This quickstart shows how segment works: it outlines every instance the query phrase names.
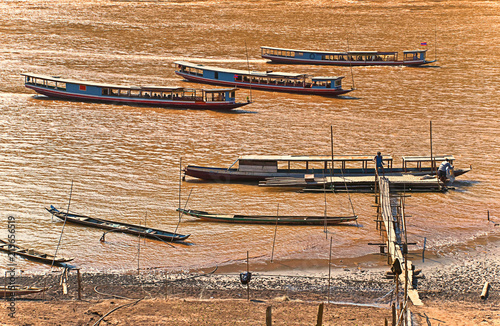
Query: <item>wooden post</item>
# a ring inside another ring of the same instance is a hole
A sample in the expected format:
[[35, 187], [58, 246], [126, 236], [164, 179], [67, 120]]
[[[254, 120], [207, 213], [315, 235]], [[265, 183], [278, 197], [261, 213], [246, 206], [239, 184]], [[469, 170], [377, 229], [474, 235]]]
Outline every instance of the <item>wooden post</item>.
[[[6, 275], [7, 271], [5, 271], [4, 276], [4, 290], [7, 291], [7, 277]], [[7, 302], [7, 295], [4, 296], [4, 297]], [[43, 292], [45, 292], [44, 290]]]
[[425, 259], [424, 257], [426, 245], [426, 237], [424, 237], [424, 242], [422, 254], [422, 261], [424, 264]]
[[273, 258], [274, 254], [275, 243], [277, 231], [278, 222], [279, 212], [279, 204], [278, 202], [277, 208], [277, 212], [275, 228], [273, 242], [272, 252], [271, 259], [271, 263], [273, 262]]
[[[249, 275], [249, 251], [247, 251], [247, 275]], [[250, 296], [249, 291], [249, 283], [251, 282], [247, 282], [247, 298], [248, 302], [250, 300], [249, 297]]]
[[323, 317], [324, 303], [320, 303], [322, 304], [319, 304], [317, 318], [317, 322], [316, 326], [322, 326], [323, 324]]
[[77, 269], [77, 273], [78, 289], [78, 300], [82, 301], [81, 294], [81, 278], [80, 269]]
[[330, 302], [331, 284], [331, 264], [332, 246], [332, 236], [330, 239], [330, 245], [329, 262], [329, 269], [328, 286], [328, 291], [327, 300], [328, 304]]
[[430, 142], [431, 160], [431, 169], [434, 173], [436, 177], [437, 183], [440, 190], [439, 178], [437, 174], [436, 167], [436, 163], [434, 159], [433, 153], [432, 138], [432, 121], [430, 121]]
[[138, 257], [137, 268], [138, 276], [140, 273], [140, 234], [138, 237], [139, 242], [138, 240]]
[[481, 295], [481, 299], [486, 299], [488, 295], [489, 283], [490, 282], [485, 282]]
[[333, 145], [333, 126], [331, 126], [331, 153], [332, 167], [331, 172], [333, 178], [334, 175], [334, 162]]
[[490, 212], [488, 209], [487, 213], [488, 221], [490, 221]]
[[396, 326], [396, 307], [394, 302], [392, 305], [392, 326]]
[[[396, 286], [396, 290], [395, 294], [396, 298], [396, 302], [394, 308], [395, 315], [399, 307], [399, 274], [397, 273], [395, 273]], [[397, 324], [392, 324], [395, 325]]]
[[167, 301], [168, 299], [168, 272], [167, 270], [165, 282], [165, 286], [166, 290], [165, 288], [166, 294], [165, 292], [166, 298]]
[[268, 306], [266, 310], [266, 326], [272, 326], [272, 306]]

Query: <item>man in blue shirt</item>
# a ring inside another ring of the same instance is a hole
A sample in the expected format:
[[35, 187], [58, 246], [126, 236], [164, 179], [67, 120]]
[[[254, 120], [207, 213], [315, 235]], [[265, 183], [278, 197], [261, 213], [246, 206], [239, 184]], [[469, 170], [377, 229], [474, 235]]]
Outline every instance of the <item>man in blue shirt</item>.
[[377, 156], [375, 156], [373, 160], [376, 164], [376, 170], [380, 175], [380, 171], [382, 171], [383, 176], [385, 176], [385, 172], [383, 167], [384, 163], [383, 162], [383, 158], [381, 154], [381, 152], [377, 152]]

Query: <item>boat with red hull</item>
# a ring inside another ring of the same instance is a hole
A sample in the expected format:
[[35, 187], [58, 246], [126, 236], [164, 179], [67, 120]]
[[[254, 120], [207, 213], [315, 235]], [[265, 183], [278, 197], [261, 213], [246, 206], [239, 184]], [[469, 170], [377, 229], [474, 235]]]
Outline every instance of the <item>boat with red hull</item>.
[[97, 83], [69, 79], [65, 79], [58, 77], [25, 73], [20, 75], [25, 76], [25, 87], [33, 90], [40, 94], [50, 97], [70, 100], [99, 102], [116, 104], [137, 105], [160, 107], [194, 109], [231, 110], [248, 104], [251, 102], [236, 102], [235, 95], [237, 88], [215, 89], [197, 89], [178, 87], [136, 86], [128, 86]]
[[289, 73], [268, 71], [262, 72], [228, 69], [181, 61], [174, 62], [176, 69], [175, 73], [189, 81], [216, 85], [255, 89], [267, 91], [274, 91], [303, 94], [330, 96], [338, 96], [353, 91], [355, 88], [347, 89], [342, 88], [342, 80], [345, 76], [335, 77], [316, 77], [301, 73]]

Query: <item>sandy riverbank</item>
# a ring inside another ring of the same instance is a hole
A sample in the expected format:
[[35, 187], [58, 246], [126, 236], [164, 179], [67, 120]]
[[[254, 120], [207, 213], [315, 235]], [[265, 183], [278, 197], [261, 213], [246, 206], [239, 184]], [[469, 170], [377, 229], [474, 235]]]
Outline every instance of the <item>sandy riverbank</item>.
[[[39, 275], [22, 276], [17, 283], [51, 287], [45, 294], [19, 298], [16, 302], [16, 319], [7, 317], [7, 303], [3, 302], [0, 309], [2, 325], [93, 325], [108, 312], [117, 309], [101, 320], [101, 325], [119, 325], [125, 323], [137, 325], [163, 324], [176, 325], [260, 325], [265, 324], [267, 306], [272, 306], [273, 316], [273, 325], [298, 325], [315, 324], [319, 304], [330, 299], [331, 304], [325, 306], [323, 325], [383, 325], [385, 317], [390, 321], [390, 305], [394, 298], [394, 285], [392, 280], [383, 277], [387, 268], [334, 268], [330, 282], [331, 293], [328, 297], [328, 269], [304, 270], [293, 274], [278, 270], [254, 272], [249, 289], [240, 283], [239, 274], [216, 270], [212, 272], [167, 273], [162, 270], [150, 270], [140, 274], [82, 273], [82, 301], [78, 301], [76, 272], [71, 272], [68, 279], [69, 293], [63, 296], [60, 285], [60, 273], [53, 273], [44, 279]], [[456, 256], [443, 262], [436, 261], [431, 264], [425, 264], [418, 280], [418, 288], [424, 306], [412, 306], [413, 319], [417, 325], [500, 325], [500, 263], [498, 246], [492, 246], [473, 254]], [[485, 281], [490, 281], [489, 295], [485, 300], [479, 297]]]

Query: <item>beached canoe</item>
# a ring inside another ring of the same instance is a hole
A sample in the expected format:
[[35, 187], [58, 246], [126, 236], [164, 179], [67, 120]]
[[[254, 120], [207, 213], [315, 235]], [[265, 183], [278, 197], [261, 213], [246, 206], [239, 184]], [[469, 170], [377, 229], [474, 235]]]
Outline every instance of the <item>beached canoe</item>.
[[0, 298], [5, 298], [18, 296], [31, 294], [43, 292], [45, 290], [42, 288], [28, 286], [16, 285], [7, 285], [7, 287], [3, 285], [1, 286], [0, 287]]
[[54, 260], [54, 255], [47, 254], [39, 251], [32, 248], [23, 248], [15, 244], [11, 244], [6, 241], [0, 239], [0, 251], [22, 257], [27, 259], [31, 261], [57, 266], [63, 263], [65, 263], [73, 260], [73, 258], [56, 257]]
[[152, 239], [161, 240], [170, 242], [183, 241], [187, 239], [190, 235], [184, 235], [143, 226], [108, 220], [70, 213], [68, 214], [57, 209], [51, 205], [51, 207], [45, 209], [54, 216], [62, 220], [66, 220], [69, 222], [83, 225], [96, 228], [131, 234]]
[[26, 73], [22, 74], [25, 78], [25, 87], [32, 89], [38, 93], [49, 97], [79, 101], [90, 101], [97, 102], [133, 105], [142, 105], [160, 107], [195, 109], [231, 110], [251, 103], [249, 102], [236, 102], [235, 94], [237, 90], [236, 88], [215, 89], [196, 89], [180, 87], [134, 86], [115, 85], [68, 79], [56, 77]]
[[185, 209], [176, 209], [184, 214], [198, 218], [206, 221], [230, 223], [251, 224], [269, 224], [302, 225], [333, 225], [357, 220], [357, 215], [349, 216], [283, 216], [261, 215], [237, 215], [215, 214], [197, 210]]

